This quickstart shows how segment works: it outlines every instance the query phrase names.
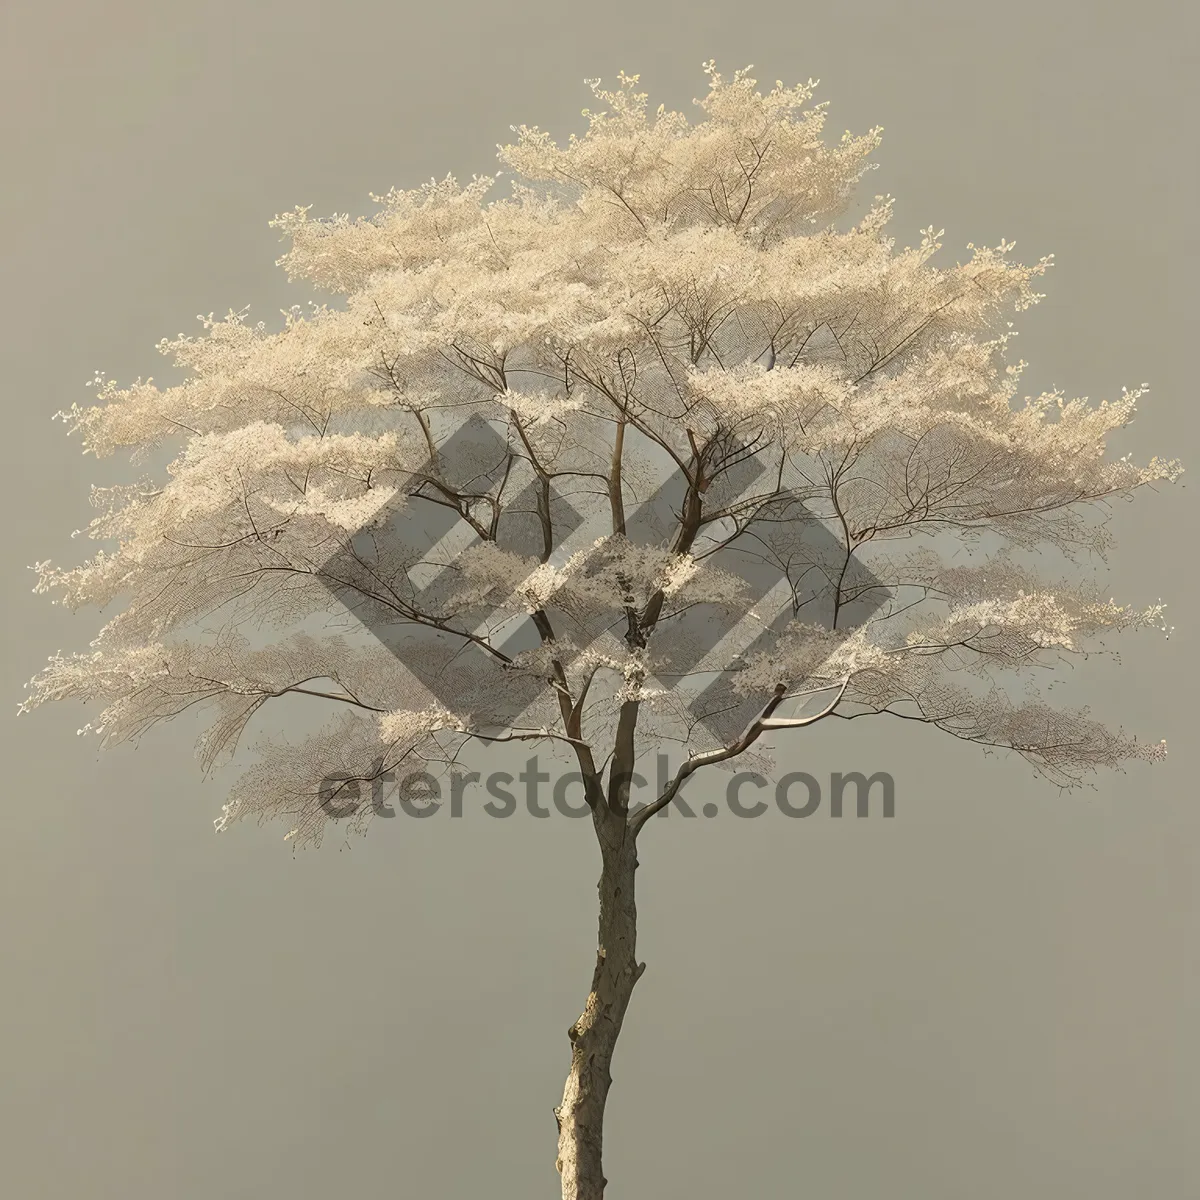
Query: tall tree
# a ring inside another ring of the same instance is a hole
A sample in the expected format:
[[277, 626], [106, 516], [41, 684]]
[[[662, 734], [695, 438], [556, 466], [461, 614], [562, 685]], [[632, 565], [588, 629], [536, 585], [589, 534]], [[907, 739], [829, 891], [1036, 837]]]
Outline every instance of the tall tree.
[[[1049, 258], [1023, 267], [1004, 243], [952, 266], [934, 266], [940, 232], [898, 252], [885, 232], [892, 201], [878, 195], [854, 224], [843, 221], [881, 130], [827, 144], [812, 84], [760, 93], [744, 69], [725, 81], [710, 63], [701, 121], [648, 106], [632, 75], [610, 92], [588, 81], [603, 108], [565, 148], [526, 125], [498, 156], [516, 174], [510, 198], [487, 201], [492, 176], [375, 196], [376, 216], [313, 221], [301, 207], [272, 221], [290, 241], [286, 272], [344, 300], [291, 311], [276, 334], [236, 313], [158, 347], [191, 374], [178, 386], [98, 381], [97, 403], [61, 414], [94, 455], [177, 445], [166, 479], [95, 490], [90, 537], [110, 545], [73, 569], [38, 563], [39, 587], [72, 608], [124, 601], [87, 652], [52, 657], [22, 708], [69, 697], [103, 701], [95, 729], [106, 745], [138, 737], [158, 721], [203, 705], [212, 717], [198, 749], [206, 771], [232, 753], [248, 723], [280, 696], [303, 696], [332, 712], [321, 732], [294, 745], [277, 738], [235, 785], [216, 828], [250, 817], [287, 820], [290, 840], [318, 844], [330, 819], [365, 828], [374, 809], [354, 802], [359, 785], [392, 778], [401, 765], [448, 764], [464, 743], [546, 742], [576, 769], [601, 855], [598, 952], [588, 1000], [570, 1030], [571, 1068], [556, 1116], [563, 1197], [603, 1197], [602, 1130], [615, 1046], [638, 978], [635, 894], [638, 840], [696, 772], [769, 759], [765, 744], [823, 720], [883, 716], [931, 724], [957, 738], [1014, 751], [1062, 786], [1132, 758], [1158, 760], [1166, 751], [1011, 687], [1111, 631], [1163, 623], [1161, 604], [1138, 610], [1106, 600], [1081, 570], [1108, 547], [1104, 502], [1179, 474], [1177, 463], [1106, 458], [1106, 438], [1128, 423], [1144, 387], [1095, 406], [1054, 393], [1017, 398], [1023, 362], [1008, 362], [1009, 313], [1030, 307]], [[680, 768], [645, 806], [631, 801], [638, 756], [668, 739], [682, 747]], [[354, 615], [349, 634], [300, 625], [328, 613]], [[254, 645], [250, 621], [280, 634]], [[1034, 569], [1049, 558], [1062, 564], [1060, 579]]]

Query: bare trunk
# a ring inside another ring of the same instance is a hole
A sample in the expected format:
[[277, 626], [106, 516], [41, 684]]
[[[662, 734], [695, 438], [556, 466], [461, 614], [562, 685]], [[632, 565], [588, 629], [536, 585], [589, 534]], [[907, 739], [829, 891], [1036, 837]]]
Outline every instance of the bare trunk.
[[591, 990], [583, 1012], [568, 1032], [572, 1045], [571, 1065], [561, 1104], [555, 1111], [559, 1130], [557, 1167], [561, 1174], [563, 1200], [603, 1200], [606, 1183], [602, 1166], [603, 1117], [611, 1080], [611, 1061], [633, 988], [646, 966], [636, 962], [636, 915], [634, 877], [637, 865], [635, 839], [627, 827], [625, 815], [601, 803], [594, 815], [602, 853], [598, 954]]

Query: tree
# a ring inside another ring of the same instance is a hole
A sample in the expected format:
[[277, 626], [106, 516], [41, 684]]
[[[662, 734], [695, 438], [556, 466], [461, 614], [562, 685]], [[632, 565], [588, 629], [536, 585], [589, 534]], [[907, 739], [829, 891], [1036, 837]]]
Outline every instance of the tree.
[[[765, 743], [824, 720], [890, 715], [1021, 756], [1063, 787], [1129, 759], [1161, 759], [1164, 749], [1009, 688], [1113, 631], [1163, 623], [1161, 603], [1140, 610], [1106, 600], [1081, 570], [1109, 546], [1104, 503], [1180, 473], [1175, 462], [1105, 458], [1107, 436], [1129, 423], [1144, 387], [1095, 406], [1056, 392], [1016, 398], [1024, 362], [1008, 362], [1009, 313], [1039, 301], [1031, 285], [1052, 263], [1015, 264], [1004, 242], [951, 267], [934, 266], [942, 230], [899, 252], [885, 232], [892, 201], [879, 195], [855, 224], [842, 223], [881, 130], [827, 144], [812, 84], [760, 94], [744, 69], [725, 81], [710, 62], [701, 122], [647, 104], [630, 75], [612, 92], [588, 81], [603, 107], [564, 148], [526, 125], [498, 156], [516, 174], [510, 198], [485, 202], [492, 176], [373, 196], [375, 217], [312, 222], [301, 207], [272, 221], [292, 243], [278, 264], [345, 303], [292, 309], [276, 334], [236, 313], [158, 347], [191, 375], [176, 387], [97, 380], [98, 403], [60, 414], [94, 455], [180, 446], [165, 480], [95, 490], [91, 538], [111, 544], [74, 569], [37, 563], [38, 587], [72, 608], [125, 601], [86, 653], [52, 656], [22, 708], [69, 697], [103, 702], [94, 732], [113, 745], [198, 705], [212, 716], [198, 749], [205, 771], [231, 755], [248, 724], [279, 697], [302, 695], [334, 714], [320, 733], [294, 745], [277, 738], [237, 782], [217, 824], [286, 818], [294, 842], [318, 844], [329, 821], [354, 808], [350, 827], [365, 829], [372, 812], [341, 801], [409, 764], [448, 764], [465, 743], [547, 742], [576, 767], [600, 852], [598, 955], [587, 1002], [570, 1030], [571, 1067], [556, 1118], [563, 1197], [590, 1200], [603, 1196], [602, 1126], [614, 1050], [637, 979], [635, 887], [638, 839], [696, 772], [769, 759]], [[630, 800], [637, 755], [667, 738], [682, 746], [682, 766], [648, 805]], [[332, 612], [375, 637], [303, 631], [300, 623]], [[288, 636], [256, 647], [243, 631], [252, 621]], [[1034, 554], [1062, 562], [1061, 580], [1035, 569]]]

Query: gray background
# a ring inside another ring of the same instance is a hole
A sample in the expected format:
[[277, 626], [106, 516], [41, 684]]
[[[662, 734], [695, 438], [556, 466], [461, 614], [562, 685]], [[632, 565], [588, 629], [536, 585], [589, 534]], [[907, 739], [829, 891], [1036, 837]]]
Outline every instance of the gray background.
[[[1179, 454], [1195, 469], [1196, 89], [1184, 77], [1198, 34], [1193, 5], [1154, 3], [675, 3], [403, 5], [354, 1], [5, 3], [0, 8], [3, 475], [8, 528], [4, 682], [9, 701], [55, 649], [83, 649], [99, 623], [30, 595], [34, 560], [76, 561], [89, 484], [128, 477], [127, 464], [85, 460], [50, 414], [93, 395], [82, 386], [98, 367], [117, 379], [176, 379], [153, 343], [244, 304], [276, 330], [282, 308], [312, 295], [272, 265], [284, 248], [265, 222], [301, 202], [318, 214], [374, 212], [366, 193], [496, 170], [494, 149], [519, 122], [582, 132], [587, 77], [639, 72], [652, 101], [692, 112], [708, 56], [726, 76], [750, 62], [763, 87], [819, 77], [833, 135], [884, 124], [884, 145], [864, 193], [893, 192], [899, 245], [944, 225], [948, 261], [1006, 237], [1026, 262], [1054, 251], [1044, 303], [1019, 319], [1027, 388], [1103, 398], [1148, 379], [1153, 389], [1117, 452]], [[1173, 747], [1169, 763], [1100, 779], [1097, 790], [1062, 797], [1023, 766], [897, 722], [820, 727], [780, 752], [787, 768], [890, 770], [898, 782], [896, 819], [667, 820], [647, 831], [640, 872], [643, 957], [648, 961], [615, 1063], [606, 1158], [613, 1197], [1118, 1198], [1198, 1195], [1196, 1035], [1195, 512], [1185, 483], [1117, 509], [1113, 594], [1125, 601], [1168, 600], [1176, 635], [1130, 638], [1123, 667], [1090, 661], [1063, 697]], [[533, 818], [391, 821], [365, 840], [292, 856], [278, 827], [212, 835], [227, 778], [200, 782], [184, 724], [107, 755], [74, 734], [84, 709], [57, 705], [0, 725], [7, 779], [1, 850], [0, 1191], [18, 1198], [554, 1196], [553, 1117], [593, 959], [596, 856], [587, 823]]]

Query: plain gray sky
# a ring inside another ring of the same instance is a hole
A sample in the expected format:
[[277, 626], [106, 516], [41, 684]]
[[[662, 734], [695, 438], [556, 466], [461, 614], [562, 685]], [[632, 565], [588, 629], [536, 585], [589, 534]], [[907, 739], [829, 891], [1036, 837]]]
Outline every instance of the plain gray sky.
[[[885, 143], [864, 192], [893, 192], [899, 245], [944, 225], [947, 258], [1006, 237], [1025, 261], [1055, 252], [1044, 303], [1018, 319], [1030, 392], [1053, 386], [1098, 399], [1148, 380], [1152, 389], [1117, 452], [1181, 456], [1195, 470], [1196, 97], [1194, 8], [1180, 3], [676, 3], [404, 5], [359, 1], [5, 3], [0, 8], [0, 134], [4, 510], [10, 515], [3, 683], [12, 705], [50, 652], [85, 648], [100, 618], [67, 614], [30, 593], [34, 560], [76, 561], [89, 484], [129, 477], [127, 463], [85, 460], [50, 414], [88, 397], [90, 376], [172, 378], [157, 339], [201, 330], [194, 314], [243, 307], [278, 329], [279, 309], [312, 296], [272, 264], [283, 248], [266, 221], [299, 203], [319, 214], [375, 212], [366, 193], [496, 170], [495, 147], [522, 121], [564, 136], [582, 129], [587, 77], [639, 72], [653, 102], [692, 112], [709, 56], [726, 76], [750, 62], [764, 87], [819, 77], [833, 135], [882, 123]], [[781, 768], [890, 770], [898, 787], [895, 819], [668, 820], [647, 831], [640, 874], [641, 956], [648, 961], [615, 1062], [606, 1163], [614, 1197], [1052, 1200], [1197, 1196], [1197, 912], [1195, 507], [1185, 482], [1117, 510], [1112, 593], [1139, 605], [1165, 598], [1177, 634], [1126, 640], [1123, 666], [1088, 662], [1065, 698], [1173, 748], [1167, 764], [1100, 779], [1096, 790], [1063, 797], [1024, 766], [903, 725], [824, 726], [780, 752]], [[0, 1163], [7, 1197], [93, 1200], [555, 1196], [553, 1116], [594, 957], [595, 852], [587, 823], [532, 818], [390, 821], [365, 840], [292, 856], [277, 827], [211, 831], [229, 777], [202, 783], [183, 726], [105, 755], [76, 734], [84, 709], [56, 705], [1, 724], [7, 780], [0, 858]]]

